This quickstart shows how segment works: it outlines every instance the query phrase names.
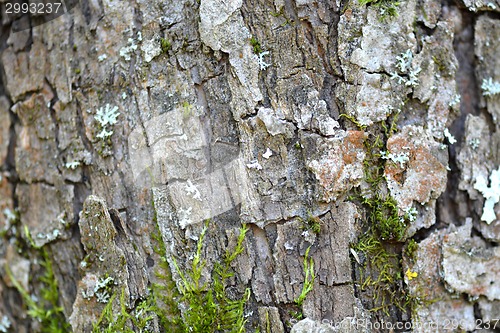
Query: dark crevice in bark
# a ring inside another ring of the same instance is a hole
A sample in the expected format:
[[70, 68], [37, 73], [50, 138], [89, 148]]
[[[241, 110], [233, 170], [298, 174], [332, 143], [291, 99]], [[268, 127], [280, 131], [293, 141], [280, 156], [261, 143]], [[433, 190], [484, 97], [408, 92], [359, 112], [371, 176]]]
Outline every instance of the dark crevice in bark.
[[456, 144], [448, 146], [449, 156], [449, 166], [451, 170], [447, 175], [447, 186], [446, 190], [437, 201], [436, 206], [436, 224], [429, 229], [428, 232], [422, 232], [420, 236], [427, 235], [429, 231], [446, 227], [451, 223], [457, 225], [463, 225], [465, 221], [465, 216], [461, 216], [460, 211], [459, 203], [466, 204], [468, 212], [473, 212], [467, 195], [459, 190], [458, 186], [460, 179], [459, 167], [457, 163], [458, 147], [464, 138], [465, 122], [468, 114], [478, 115], [479, 109], [479, 89], [475, 73], [474, 34], [474, 28], [476, 19], [475, 15], [464, 8], [460, 9], [462, 17], [462, 23], [455, 35], [453, 43], [455, 54], [459, 64], [456, 76], [457, 87], [461, 96], [460, 113], [453, 122], [450, 127], [451, 132], [453, 132], [458, 142]]
[[417, 21], [416, 25], [415, 26], [415, 34], [417, 47], [416, 54], [420, 53], [423, 49], [424, 37], [432, 37], [436, 30], [436, 26], [435, 28], [430, 28], [426, 26], [423, 22]]
[[269, 246], [272, 250], [275, 247], [278, 236], [277, 227], [279, 223], [270, 223], [264, 227], [264, 231], [266, 232], [266, 236], [268, 241]]
[[483, 317], [480, 310], [479, 306], [480, 305], [476, 302], [473, 307], [474, 312], [474, 316], [476, 320], [482, 320]]
[[[10, 119], [10, 128], [6, 129], [9, 134], [7, 152], [6, 158], [1, 167], [0, 171], [6, 171], [8, 181], [11, 186], [11, 197], [13, 210], [18, 212], [19, 202], [16, 192], [17, 185], [19, 184], [19, 178], [16, 169], [15, 153], [18, 142], [17, 141], [16, 125], [20, 122], [19, 118], [10, 108], [13, 104], [10, 93], [6, 88], [5, 83], [6, 79], [5, 68], [2, 58], [3, 51], [7, 48], [7, 40], [10, 34], [11, 26], [12, 25], [8, 24], [4, 26], [0, 25], [0, 96], [5, 96], [8, 100], [9, 108], [8, 112]], [[22, 319], [20, 314], [24, 312], [22, 299], [17, 291], [12, 286], [8, 287], [1, 278], [0, 280], [0, 287], [3, 292], [1, 293], [2, 299], [2, 310], [5, 310], [3, 314], [8, 316], [12, 322], [12, 329], [19, 331], [23, 330], [28, 331], [29, 328], [28, 319]], [[2, 246], [0, 250], [4, 259], [6, 247]], [[7, 261], [5, 265], [10, 265]], [[2, 268], [3, 273], [6, 268]]]
[[48, 107], [50, 114], [51, 119], [54, 125], [54, 135], [56, 146], [58, 153], [58, 157], [60, 156], [61, 152], [59, 148], [59, 122], [57, 118], [56, 112], [53, 107], [59, 100], [58, 96], [57, 95], [57, 91], [47, 79], [45, 79], [45, 84], [49, 87], [50, 91], [53, 95], [53, 99], [49, 101]]
[[460, 94], [462, 96], [460, 106], [460, 115], [452, 125], [452, 128], [457, 135], [458, 142], [462, 138], [465, 119], [468, 114], [479, 115], [480, 88], [477, 81], [475, 69], [475, 44], [474, 46], [476, 16], [465, 9], [461, 9], [462, 20], [462, 24], [459, 31], [455, 34], [454, 45], [455, 55], [458, 61], [459, 65], [456, 75], [457, 86]]
[[340, 113], [338, 104], [336, 102], [335, 91], [335, 87], [337, 80], [334, 76], [328, 74], [324, 76], [323, 85], [321, 90], [319, 98], [325, 101], [329, 112], [329, 116], [334, 119], [338, 120]]
[[362, 295], [362, 291], [357, 287], [360, 287], [359, 283], [358, 283], [361, 279], [360, 271], [358, 267], [361, 265], [357, 263], [355, 259], [354, 260], [352, 256], [350, 253], [351, 263], [351, 276], [353, 288], [354, 296], [355, 297], [361, 300]]
[[81, 1], [81, 11], [85, 20], [86, 25], [89, 26], [90, 22], [91, 22], [92, 16], [91, 10], [88, 1]]
[[296, 48], [300, 51], [302, 58], [301, 66], [305, 68], [306, 67], [307, 57], [299, 41], [299, 27], [294, 27], [295, 35], [294, 34], [295, 38], [294, 41], [296, 45]]
[[10, 172], [10, 180], [13, 184], [18, 182], [18, 177], [15, 166], [15, 152], [17, 145], [17, 137], [15, 129], [15, 125], [19, 123], [19, 119], [17, 115], [13, 112], [9, 112], [10, 116], [11, 125], [9, 131], [9, 142], [6, 160], [5, 165], [6, 169]]
[[322, 89], [320, 93], [320, 98], [326, 101], [330, 117], [334, 119], [338, 120], [340, 113], [339, 106], [336, 101], [336, 95], [335, 90], [337, 83], [343, 81], [344, 75], [341, 67], [341, 63], [338, 54], [338, 27], [340, 20], [340, 10], [333, 1], [330, 8], [331, 16], [331, 21], [328, 27], [328, 37], [329, 41], [327, 47], [327, 54], [331, 56], [333, 63], [327, 58], [328, 68], [330, 68], [331, 74], [325, 76]]
[[[19, 181], [19, 177], [17, 173], [16, 168], [15, 153], [17, 145], [17, 139], [16, 126], [20, 121], [18, 116], [13, 112], [9, 110], [10, 121], [9, 136], [9, 144], [8, 144], [6, 160], [4, 162], [4, 167], [8, 173], [8, 179], [12, 187], [12, 197], [13, 207], [16, 211], [18, 208], [18, 199], [16, 193], [16, 188]], [[3, 82], [3, 78], [5, 78], [4, 69], [4, 65], [2, 60], [0, 57], [0, 91], [2, 92], [0, 95], [4, 95], [8, 98], [10, 107], [13, 103], [8, 93], [8, 92], [5, 88]]]
[[486, 16], [491, 19], [500, 20], [500, 12], [492, 11], [486, 11], [482, 12], [477, 13], [479, 14], [475, 14], [468, 12], [472, 15], [476, 15], [479, 19], [479, 16]]
[[[8, 47], [7, 43], [8, 37], [9, 37], [11, 28], [10, 25], [1, 25], [0, 23], [0, 54]], [[4, 94], [4, 88], [2, 82], [0, 82], [0, 94]]]
[[298, 22], [299, 21], [298, 17], [297, 12], [296, 2], [291, 0], [284, 0], [284, 2], [285, 16], [294, 22]]
[[418, 243], [424, 240], [434, 233], [435, 232], [445, 227], [447, 227], [447, 224], [441, 222], [439, 208], [441, 207], [437, 206], [436, 209], [436, 223], [432, 225], [428, 228], [422, 228], [417, 231], [416, 232], [411, 238], [415, 240]]
[[74, 222], [76, 225], [79, 221], [79, 214], [83, 209], [83, 203], [85, 199], [86, 198], [91, 194], [91, 190], [86, 184], [82, 183], [77, 183], [73, 185], [74, 191], [73, 212], [74, 210]]
[[79, 136], [84, 146], [87, 151], [92, 152], [93, 148], [92, 143], [88, 139], [85, 132], [85, 128], [81, 106], [78, 100], [79, 99], [75, 99], [76, 105], [76, 114], [75, 125]]

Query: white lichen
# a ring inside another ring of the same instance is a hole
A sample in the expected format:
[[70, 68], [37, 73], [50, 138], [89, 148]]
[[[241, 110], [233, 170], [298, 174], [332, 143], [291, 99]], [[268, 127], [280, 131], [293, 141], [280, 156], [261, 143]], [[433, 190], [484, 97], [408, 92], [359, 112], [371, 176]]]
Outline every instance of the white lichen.
[[401, 71], [401, 72], [406, 73], [411, 67], [413, 58], [413, 54], [411, 50], [409, 48], [406, 52], [401, 54], [400, 56], [396, 57], [396, 59], [398, 62], [396, 66], [398, 66]]
[[316, 240], [316, 234], [310, 230], [306, 230], [301, 233], [303, 234], [301, 234], [305, 241], [311, 244], [314, 244]]
[[453, 99], [449, 102], [449, 106], [451, 107], [455, 107], [453, 106], [460, 104], [461, 100], [461, 96], [458, 94], [456, 94]]
[[483, 79], [481, 87], [483, 91], [483, 96], [494, 96], [492, 95], [500, 94], [500, 84], [499, 82], [495, 81], [490, 77], [489, 79]]
[[266, 152], [262, 155], [264, 157], [262, 158], [269, 159], [272, 155], [273, 154], [271, 149], [267, 148]]
[[192, 221], [190, 217], [192, 214], [192, 207], [188, 207], [187, 209], [180, 208], [178, 211], [178, 216], [179, 226], [182, 228], [180, 229], [185, 229], [188, 225], [192, 224]]
[[415, 87], [419, 85], [419, 82], [417, 76], [420, 73], [421, 69], [419, 66], [418, 68], [414, 69], [409, 72], [409, 78], [406, 82], [405, 85]]
[[416, 208], [412, 207], [405, 212], [407, 214], [405, 214], [409, 222], [413, 222], [416, 221], [418, 214], [418, 212]]
[[106, 104], [105, 108], [102, 107], [98, 109], [95, 118], [100, 124], [102, 126], [112, 125], [116, 124], [118, 115], [119, 115], [118, 108], [117, 106], [112, 107], [108, 104]]
[[3, 211], [3, 213], [5, 216], [7, 220], [7, 221], [12, 222], [16, 220], [16, 214], [9, 209], [10, 208], [5, 208]]
[[105, 139], [109, 137], [113, 134], [113, 130], [109, 131], [104, 128], [105, 129], [102, 129], [100, 133], [96, 135], [96, 137], [101, 139]]
[[54, 240], [59, 237], [61, 233], [60, 233], [59, 229], [55, 229], [50, 233], [46, 234], [39, 232], [36, 236], [37, 239], [47, 239], [48, 242], [50, 242]]
[[107, 60], [107, 56], [106, 54], [102, 54], [98, 56], [98, 61], [101, 62], [105, 60], [106, 58]]
[[469, 140], [468, 143], [471, 147], [474, 151], [475, 150], [479, 147], [480, 143], [480, 139], [478, 138], [473, 138]]
[[481, 220], [489, 224], [496, 219], [496, 215], [494, 209], [495, 204], [499, 202], [500, 196], [500, 166], [497, 170], [493, 170], [490, 176], [490, 186], [488, 187], [486, 179], [482, 176], [478, 176], [475, 183], [474, 188], [480, 192], [481, 192], [485, 200]]
[[76, 160], [72, 160], [74, 161], [67, 162], [65, 165], [65, 168], [74, 170], [81, 165], [80, 161]]
[[400, 76], [397, 72], [393, 72], [392, 74], [391, 72], [391, 76], [390, 78], [394, 80], [398, 80], [398, 84], [405, 84], [406, 80], [404, 77]]
[[447, 138], [449, 143], [451, 144], [455, 144], [457, 141], [453, 135], [451, 134], [447, 128], [445, 128], [443, 132], [444, 136]]
[[384, 159], [393, 161], [395, 163], [399, 163], [401, 168], [404, 168], [404, 164], [409, 161], [409, 152], [404, 152], [397, 154], [390, 153], [386, 151], [382, 151], [381, 154], [381, 158]]
[[94, 294], [96, 298], [96, 300], [100, 303], [107, 303], [109, 300], [111, 296], [108, 291], [109, 287], [114, 283], [114, 279], [112, 277], [108, 277], [104, 279], [99, 279], [95, 286], [94, 290]]
[[11, 323], [9, 319], [6, 315], [3, 315], [1, 320], [0, 323], [0, 332], [7, 333], [9, 328], [11, 327]]
[[246, 166], [251, 169], [255, 169], [260, 170], [264, 169], [262, 167], [258, 161], [259, 160], [255, 160], [253, 161], [252, 161], [248, 164]]
[[[94, 286], [94, 288], [89, 290], [82, 290], [82, 297], [85, 299], [89, 299], [95, 296], [97, 301], [100, 303], [107, 303], [111, 296], [109, 293], [109, 291], [112, 285], [115, 284], [114, 278], [107, 276], [109, 277], [103, 278], [99, 278], [99, 279]], [[80, 264], [82, 268], [86, 267], [87, 263], [83, 260]]]
[[100, 133], [95, 136], [101, 139], [105, 139], [109, 137], [113, 134], [113, 130], [111, 129], [108, 130], [108, 126], [112, 128], [113, 125], [117, 123], [117, 117], [119, 116], [118, 107], [116, 106], [111, 107], [108, 103], [106, 106], [98, 109], [96, 114], [94, 118], [99, 124], [101, 129]]
[[266, 70], [271, 64], [265, 62], [264, 60], [264, 56], [269, 55], [270, 52], [269, 51], [265, 51], [258, 54], [258, 59], [257, 59], [260, 70]]
[[396, 57], [397, 62], [396, 67], [400, 69], [401, 74], [408, 76], [408, 78], [400, 75], [400, 73], [395, 72], [391, 73], [391, 79], [397, 80], [399, 84], [404, 84], [407, 86], [415, 87], [419, 85], [418, 75], [421, 71], [421, 67], [413, 68], [412, 64], [413, 60], [413, 53], [409, 48], [407, 51]]
[[193, 199], [197, 200], [201, 202], [202, 200], [200, 191], [197, 188], [191, 181], [192, 180], [187, 180], [187, 184], [185, 188], [185, 189], [187, 193], [192, 195]]
[[130, 61], [131, 60], [131, 56], [136, 49], [137, 51], [138, 46], [136, 45], [134, 40], [133, 38], [129, 38], [128, 40], [128, 44], [126, 47], [122, 47], [120, 50], [120, 56], [124, 58], [126, 61]]

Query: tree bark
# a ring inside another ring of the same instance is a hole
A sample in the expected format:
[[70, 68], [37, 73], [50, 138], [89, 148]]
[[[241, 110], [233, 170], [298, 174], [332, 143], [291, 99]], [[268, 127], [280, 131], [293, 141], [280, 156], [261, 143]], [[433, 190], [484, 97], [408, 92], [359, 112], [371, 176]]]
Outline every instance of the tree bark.
[[[495, 331], [493, 326], [500, 318], [500, 227], [498, 199], [500, 192], [499, 150], [500, 70], [499, 2], [415, 0], [373, 2], [310, 0], [240, 1], [236, 0], [138, 1], [103, 0], [67, 4], [69, 12], [43, 24], [32, 17], [6, 15], [7, 3], [1, 3], [0, 58], [0, 273], [0, 332], [26, 332], [47, 330], [28, 313], [29, 306], [18, 287], [42, 299], [45, 252], [52, 263], [63, 317], [74, 332], [91, 332], [110, 297], [115, 313], [120, 313], [120, 301], [129, 313], [136, 313], [139, 302], [150, 297], [152, 283], [162, 283], [154, 274], [166, 259], [174, 286], [171, 292], [186, 319], [190, 301], [181, 295], [195, 258], [200, 254], [204, 293], [213, 288], [218, 265], [238, 249], [238, 235], [247, 226], [242, 250], [228, 266], [235, 275], [224, 280], [227, 299], [240, 300], [250, 290], [244, 309], [247, 332], [390, 332], [381, 323], [408, 324], [393, 331], [435, 332], [458, 331]], [[149, 331], [169, 331], [154, 314]], [[164, 243], [164, 253], [156, 249]]]

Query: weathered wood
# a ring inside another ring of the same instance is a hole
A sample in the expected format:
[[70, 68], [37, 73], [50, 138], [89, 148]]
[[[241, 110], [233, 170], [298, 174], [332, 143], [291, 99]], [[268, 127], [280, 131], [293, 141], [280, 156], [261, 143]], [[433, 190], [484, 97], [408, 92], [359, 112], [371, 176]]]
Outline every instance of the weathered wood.
[[[499, 130], [500, 72], [499, 3], [462, 0], [452, 2], [405, 0], [396, 5], [390, 0], [361, 4], [356, 0], [342, 1], [310, 0], [243, 0], [129, 1], [82, 1], [69, 12], [50, 22], [14, 33], [14, 28], [26, 23], [27, 17], [14, 19], [1, 3], [0, 68], [0, 332], [29, 332], [43, 329], [30, 315], [15, 282], [31, 295], [41, 298], [43, 268], [40, 249], [45, 249], [52, 261], [64, 315], [75, 332], [90, 332], [113, 294], [112, 310], [119, 314], [122, 290], [125, 310], [135, 315], [141, 301], [150, 299], [152, 283], [163, 283], [155, 274], [165, 259], [177, 290], [183, 290], [204, 226], [207, 230], [199, 250], [203, 264], [201, 282], [213, 287], [215, 271], [235, 248], [244, 223], [248, 226], [241, 253], [228, 264], [234, 275], [224, 280], [227, 299], [238, 300], [250, 289], [245, 311], [247, 332], [373, 332], [385, 330], [351, 323], [401, 322], [438, 325], [431, 330], [442, 332], [455, 319], [463, 329], [474, 330], [477, 321], [500, 319], [498, 278], [500, 227], [498, 198], [500, 190], [493, 172], [499, 168]], [[151, 320], [150, 331], [159, 331], [161, 317], [157, 312]], [[187, 302], [179, 297], [173, 301], [185, 315], [189, 310]], [[483, 213], [489, 206], [493, 221], [485, 221]], [[414, 332], [427, 332], [428, 327], [414, 326]], [[309, 281], [313, 289], [301, 297]], [[399, 223], [407, 225], [397, 238]], [[157, 237], [166, 245], [160, 252]], [[398, 16], [387, 15], [394, 7]]]

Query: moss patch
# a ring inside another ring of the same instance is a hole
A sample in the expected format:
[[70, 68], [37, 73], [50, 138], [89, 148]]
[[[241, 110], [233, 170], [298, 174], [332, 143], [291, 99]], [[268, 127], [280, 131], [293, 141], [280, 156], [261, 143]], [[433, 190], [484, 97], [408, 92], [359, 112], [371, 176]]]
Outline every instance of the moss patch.
[[43, 270], [43, 274], [36, 280], [41, 286], [38, 295], [38, 300], [32, 297], [28, 291], [24, 289], [22, 285], [15, 279], [8, 265], [5, 265], [7, 275], [20, 294], [24, 303], [28, 309], [27, 313], [29, 317], [40, 323], [40, 332], [45, 333], [64, 333], [71, 332], [70, 326], [65, 317], [62, 306], [60, 306], [57, 280], [54, 275], [52, 262], [46, 249], [42, 247], [36, 247], [32, 239], [27, 227], [25, 227], [25, 236], [29, 243], [25, 245], [35, 250], [41, 259], [40, 264]]
[[[364, 185], [349, 198], [362, 207], [365, 213], [362, 226], [363, 234], [356, 244], [352, 244], [356, 260], [360, 266], [357, 271], [358, 279], [357, 284], [358, 290], [365, 298], [371, 300], [371, 304], [366, 304], [371, 312], [375, 312], [380, 316], [385, 315], [389, 317], [392, 311], [399, 311], [403, 312], [412, 311], [416, 305], [416, 301], [409, 298], [403, 282], [403, 275], [401, 263], [402, 255], [411, 255], [415, 250], [416, 243], [410, 239], [406, 247], [407, 251], [402, 251], [406, 238], [407, 224], [409, 220], [408, 214], [401, 215], [396, 201], [388, 192], [384, 174], [385, 164], [390, 162], [382, 158], [382, 152], [387, 150], [386, 145], [387, 141], [396, 131], [397, 113], [389, 120], [373, 126], [371, 133], [365, 141], [366, 156], [364, 162]], [[346, 117], [354, 122], [358, 128], [362, 128], [358, 122], [350, 117]], [[363, 260], [359, 260], [360, 254]]]
[[225, 254], [221, 263], [216, 263], [212, 275], [212, 283], [206, 282], [202, 283], [202, 270], [205, 266], [205, 262], [201, 257], [201, 253], [204, 239], [206, 235], [207, 225], [205, 225], [197, 243], [197, 248], [192, 261], [190, 269], [186, 272], [182, 272], [175, 260], [174, 263], [182, 281], [180, 292], [181, 296], [180, 300], [186, 304], [186, 309], [183, 315], [183, 324], [185, 327], [185, 332], [204, 333], [221, 331], [239, 333], [245, 331], [244, 326], [246, 322], [244, 314], [244, 306], [250, 295], [250, 290], [247, 288], [241, 298], [234, 300], [229, 298], [226, 289], [226, 281], [234, 275], [230, 265], [243, 250], [243, 240], [248, 229], [245, 224], [240, 230], [236, 246], [233, 250], [226, 250]]

